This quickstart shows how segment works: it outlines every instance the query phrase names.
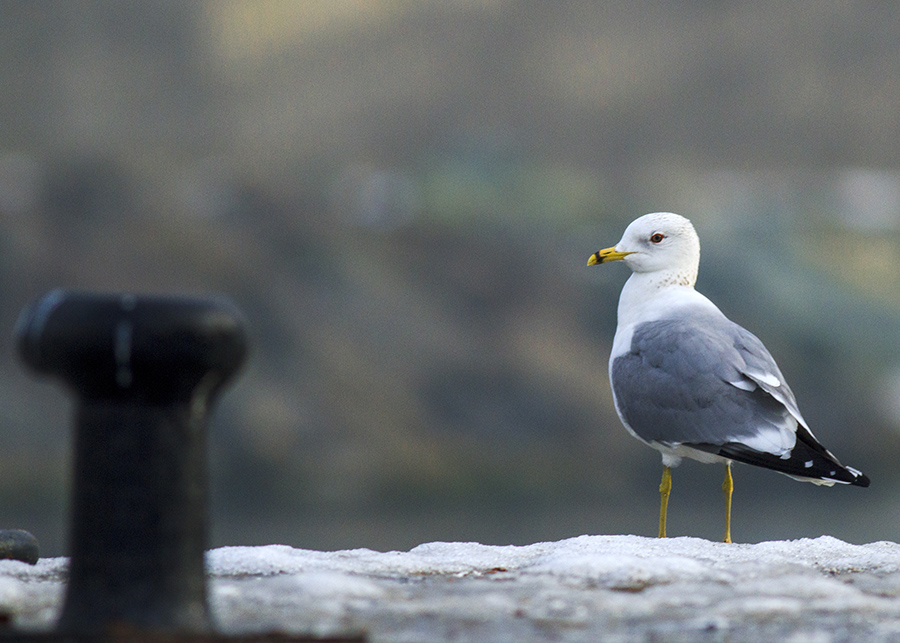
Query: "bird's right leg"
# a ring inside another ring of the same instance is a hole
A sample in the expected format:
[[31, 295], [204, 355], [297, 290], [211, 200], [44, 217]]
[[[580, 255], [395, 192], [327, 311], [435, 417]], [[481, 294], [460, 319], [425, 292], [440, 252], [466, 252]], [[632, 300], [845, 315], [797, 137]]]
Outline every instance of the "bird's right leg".
[[733, 480], [731, 472], [731, 461], [726, 461], [726, 476], [722, 486], [724, 492], [726, 497], [726, 527], [724, 541], [726, 543], [732, 543], [731, 534], [732, 493], [733, 491]]
[[662, 538], [666, 537], [667, 507], [672, 484], [671, 479], [671, 468], [665, 465], [661, 483], [659, 489], [661, 496], [661, 500], [659, 526], [659, 537]]

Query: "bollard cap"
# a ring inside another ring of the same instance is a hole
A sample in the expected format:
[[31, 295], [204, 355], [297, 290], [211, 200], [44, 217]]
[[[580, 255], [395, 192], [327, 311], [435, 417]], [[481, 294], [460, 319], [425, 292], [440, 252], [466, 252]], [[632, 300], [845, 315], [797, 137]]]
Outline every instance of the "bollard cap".
[[194, 399], [199, 392], [212, 395], [236, 373], [247, 357], [249, 344], [243, 315], [224, 297], [193, 298], [170, 296], [116, 294], [55, 290], [34, 301], [22, 311], [15, 330], [18, 352], [24, 363], [38, 373], [60, 379], [80, 395], [90, 398], [135, 398], [152, 404]]
[[35, 565], [39, 559], [39, 545], [37, 539], [29, 532], [17, 529], [0, 529], [0, 560], [5, 559], [22, 561], [31, 565]]

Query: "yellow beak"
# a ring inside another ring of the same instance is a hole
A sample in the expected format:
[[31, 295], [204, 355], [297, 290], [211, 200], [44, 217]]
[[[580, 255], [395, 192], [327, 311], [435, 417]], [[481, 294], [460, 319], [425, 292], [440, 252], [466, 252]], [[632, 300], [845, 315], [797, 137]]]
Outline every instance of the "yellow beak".
[[596, 265], [613, 261], [620, 261], [633, 252], [620, 252], [615, 250], [615, 247], [610, 247], [596, 252], [590, 256], [587, 265], [589, 266]]

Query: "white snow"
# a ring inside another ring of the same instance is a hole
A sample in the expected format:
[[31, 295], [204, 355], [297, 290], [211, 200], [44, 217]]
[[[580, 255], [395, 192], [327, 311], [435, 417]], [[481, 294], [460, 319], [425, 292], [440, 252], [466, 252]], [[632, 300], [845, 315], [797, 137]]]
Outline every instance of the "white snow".
[[[542, 641], [645, 640], [738, 641], [749, 640], [900, 641], [900, 545], [887, 541], [855, 546], [830, 537], [754, 544], [723, 544], [692, 538], [657, 539], [632, 536], [583, 536], [562, 541], [521, 546], [491, 546], [474, 543], [426, 543], [406, 552], [378, 552], [365, 549], [323, 552], [273, 545], [261, 547], [225, 547], [209, 551], [210, 600], [219, 628], [226, 632], [279, 631], [325, 635], [366, 632], [371, 641]], [[49, 628], [59, 611], [66, 558], [43, 559], [34, 567], [12, 561], [0, 561], [0, 611], [11, 613], [20, 628]]]

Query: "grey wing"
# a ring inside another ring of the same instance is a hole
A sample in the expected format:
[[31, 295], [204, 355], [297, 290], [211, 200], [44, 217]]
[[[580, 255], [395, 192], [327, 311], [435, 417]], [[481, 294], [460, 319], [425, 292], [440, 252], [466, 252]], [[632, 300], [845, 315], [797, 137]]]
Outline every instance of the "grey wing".
[[728, 443], [740, 443], [758, 451], [784, 456], [794, 446], [799, 415], [793, 395], [787, 387], [772, 358], [757, 338], [723, 316], [704, 315], [679, 317], [640, 324], [633, 333], [630, 351], [616, 358], [611, 369], [613, 389], [618, 411], [626, 425], [641, 439], [666, 445], [689, 444], [722, 445]]
[[757, 337], [742, 327], [726, 319], [727, 323], [731, 325], [735, 341], [734, 345], [743, 361], [743, 368], [739, 369], [737, 381], [728, 381], [734, 386], [751, 391], [758, 386], [782, 404], [798, 422], [808, 430], [808, 425], [801, 415], [794, 395], [771, 354]]

